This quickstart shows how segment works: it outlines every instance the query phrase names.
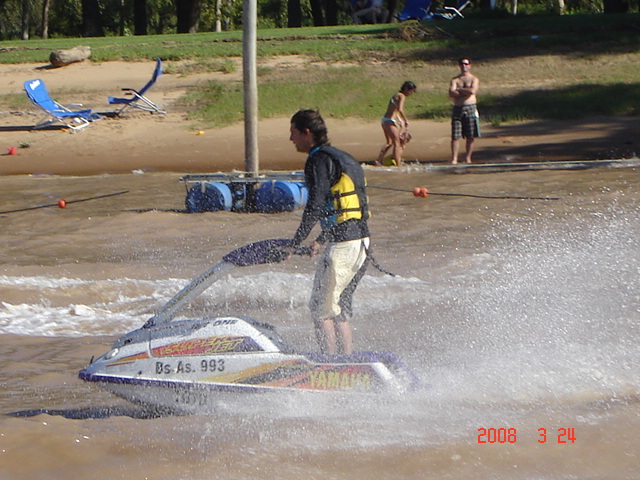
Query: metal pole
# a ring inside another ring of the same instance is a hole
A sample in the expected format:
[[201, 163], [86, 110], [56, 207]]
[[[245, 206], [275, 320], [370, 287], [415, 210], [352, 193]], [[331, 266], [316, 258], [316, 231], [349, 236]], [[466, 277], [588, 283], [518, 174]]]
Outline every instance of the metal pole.
[[243, 0], [243, 66], [244, 100], [245, 144], [245, 171], [250, 173], [257, 177], [259, 169], [258, 150], [258, 100], [257, 77], [256, 60], [257, 0]]

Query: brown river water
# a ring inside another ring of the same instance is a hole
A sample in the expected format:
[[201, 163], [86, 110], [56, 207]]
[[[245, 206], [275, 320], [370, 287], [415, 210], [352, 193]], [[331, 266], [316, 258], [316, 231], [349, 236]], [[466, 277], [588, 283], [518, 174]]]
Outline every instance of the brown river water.
[[[139, 479], [168, 480], [240, 479], [525, 479], [638, 479], [640, 474], [640, 301], [640, 194], [638, 169], [604, 169], [454, 175], [425, 169], [391, 172], [367, 168], [368, 184], [407, 191], [370, 188], [372, 239], [377, 260], [397, 277], [370, 270], [355, 295], [355, 345], [358, 350], [389, 350], [399, 355], [431, 389], [398, 397], [329, 399], [292, 395], [224, 400], [211, 414], [158, 417], [78, 379], [77, 374], [93, 356], [104, 353], [118, 336], [139, 326], [183, 286], [234, 248], [257, 240], [292, 236], [301, 214], [184, 213], [185, 188], [176, 174], [132, 174], [80, 177], [4, 177], [0, 182], [0, 204], [5, 211], [68, 201], [67, 208], [48, 207], [0, 215], [0, 479]], [[295, 258], [283, 264], [241, 268], [206, 292], [201, 307], [211, 314], [245, 314], [276, 325], [281, 334], [300, 350], [316, 349], [306, 308], [315, 261], [308, 258]], [[503, 196], [558, 197], [554, 200], [490, 199], [455, 196], [413, 197], [413, 186], [427, 186], [432, 192]], [[129, 193], [81, 202], [73, 201], [123, 191]]]

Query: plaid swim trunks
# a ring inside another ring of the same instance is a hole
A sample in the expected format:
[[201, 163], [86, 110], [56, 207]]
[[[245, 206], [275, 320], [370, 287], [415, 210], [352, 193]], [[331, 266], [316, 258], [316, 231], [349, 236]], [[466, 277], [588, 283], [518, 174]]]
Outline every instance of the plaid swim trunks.
[[471, 138], [480, 137], [479, 116], [476, 106], [476, 104], [468, 104], [470, 105], [453, 106], [452, 115], [452, 139], [455, 140], [462, 138]]

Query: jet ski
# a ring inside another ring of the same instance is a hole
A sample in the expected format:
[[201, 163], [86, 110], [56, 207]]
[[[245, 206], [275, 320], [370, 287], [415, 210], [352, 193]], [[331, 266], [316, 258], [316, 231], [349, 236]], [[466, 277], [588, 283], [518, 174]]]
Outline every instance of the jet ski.
[[[152, 316], [142, 327], [119, 338], [108, 351], [79, 372], [80, 379], [97, 385], [126, 400], [162, 411], [193, 413], [215, 410], [215, 406], [224, 396], [255, 393], [300, 392], [351, 394], [404, 393], [422, 388], [420, 380], [396, 355], [388, 352], [359, 352], [349, 355], [327, 355], [316, 353], [299, 353], [280, 336], [273, 325], [243, 316], [233, 316], [187, 319], [174, 319], [179, 310], [233, 268], [283, 261], [290, 255], [290, 239], [271, 239], [252, 243], [226, 254], [221, 261], [188, 284]], [[300, 248], [294, 252], [301, 255], [308, 254], [308, 249]]]

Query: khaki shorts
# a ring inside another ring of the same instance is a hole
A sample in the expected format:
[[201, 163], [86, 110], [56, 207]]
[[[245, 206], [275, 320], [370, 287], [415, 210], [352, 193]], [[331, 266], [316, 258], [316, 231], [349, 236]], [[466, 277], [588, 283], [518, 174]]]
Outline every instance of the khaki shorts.
[[[329, 243], [319, 259], [314, 279], [313, 289], [309, 306], [313, 320], [317, 323], [323, 320], [331, 318], [344, 321], [348, 318], [342, 318], [341, 314], [350, 314], [351, 312], [343, 312], [343, 306], [345, 302], [350, 311], [351, 297], [357, 285], [350, 285], [365, 263], [367, 256], [367, 249], [369, 245], [369, 237], [345, 242]], [[344, 292], [349, 298], [345, 299]], [[362, 275], [358, 275], [357, 282]]]

